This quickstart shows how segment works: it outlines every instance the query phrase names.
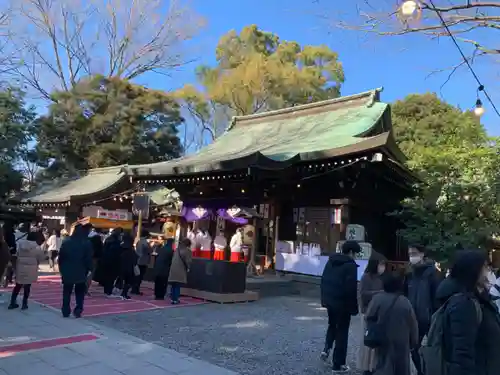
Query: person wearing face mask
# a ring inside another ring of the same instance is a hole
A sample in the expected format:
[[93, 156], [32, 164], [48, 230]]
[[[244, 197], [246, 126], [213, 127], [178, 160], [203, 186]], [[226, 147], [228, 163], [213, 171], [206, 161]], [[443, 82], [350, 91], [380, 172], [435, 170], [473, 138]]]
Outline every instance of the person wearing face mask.
[[[364, 315], [366, 312], [369, 304], [375, 295], [383, 291], [383, 283], [381, 275], [385, 273], [386, 265], [386, 258], [378, 253], [372, 252], [372, 255], [369, 260], [359, 284], [359, 304], [362, 317], [362, 339], [365, 334], [365, 324]], [[375, 350], [361, 344], [358, 354], [357, 361], [358, 370], [363, 371], [363, 375], [371, 375], [375, 369], [376, 363]]]
[[[435, 266], [435, 263], [426, 257], [426, 250], [423, 246], [417, 245], [410, 245], [408, 251], [410, 267], [410, 272], [406, 275], [404, 285], [404, 295], [408, 298], [414, 309], [418, 324], [419, 338], [418, 342], [421, 343], [423, 338], [428, 332], [431, 322], [432, 315], [438, 308], [438, 304], [436, 298], [436, 292], [441, 280], [441, 278]], [[418, 350], [420, 345], [411, 352], [413, 362], [417, 371], [417, 375], [424, 375]]]
[[442, 346], [444, 373], [456, 375], [479, 375], [500, 374], [500, 317], [497, 309], [492, 301], [487, 289], [488, 265], [486, 253], [478, 250], [461, 250], [455, 254], [455, 259], [451, 268], [449, 277], [440, 285], [437, 291], [437, 298], [443, 305], [446, 325], [444, 331]]

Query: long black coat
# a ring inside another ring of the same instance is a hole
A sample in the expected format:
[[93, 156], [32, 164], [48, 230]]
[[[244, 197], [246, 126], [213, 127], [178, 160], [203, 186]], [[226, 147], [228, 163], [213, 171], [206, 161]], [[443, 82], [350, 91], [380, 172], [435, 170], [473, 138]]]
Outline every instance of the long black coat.
[[441, 302], [449, 299], [446, 311], [448, 324], [444, 339], [444, 345], [446, 349], [444, 353], [449, 373], [455, 375], [487, 375], [500, 374], [500, 319], [496, 307], [492, 302], [488, 294], [474, 294], [466, 293], [453, 279], [449, 278], [443, 282], [438, 290], [437, 296]]
[[433, 261], [424, 263], [412, 266], [412, 271], [406, 275], [404, 288], [405, 294], [414, 308], [415, 313], [419, 327], [420, 339], [427, 333], [430, 326], [432, 316], [438, 307], [436, 297], [437, 290], [441, 281], [437, 270]]
[[330, 256], [322, 275], [321, 282], [321, 300], [322, 306], [340, 313], [347, 313], [351, 315], [358, 315], [358, 302], [357, 295], [358, 291], [357, 278], [357, 265], [353, 258], [346, 255], [336, 253]]
[[137, 264], [138, 258], [137, 254], [133, 248], [126, 248], [121, 252], [120, 261], [120, 273], [121, 277], [125, 280], [132, 280], [135, 278], [134, 269]]
[[171, 266], [174, 253], [173, 246], [172, 248], [173, 240], [169, 239], [164, 246], [158, 248], [157, 252], [158, 252], [155, 263], [154, 268], [154, 273], [156, 277], [168, 278], [170, 271]]

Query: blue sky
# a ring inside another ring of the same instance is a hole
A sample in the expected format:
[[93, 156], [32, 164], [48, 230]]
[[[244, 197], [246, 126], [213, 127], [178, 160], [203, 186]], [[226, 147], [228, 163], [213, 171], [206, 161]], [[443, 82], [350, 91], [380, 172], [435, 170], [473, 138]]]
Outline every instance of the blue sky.
[[[199, 57], [197, 63], [185, 67], [168, 78], [153, 76], [144, 77], [140, 82], [152, 87], [163, 89], [174, 89], [195, 80], [194, 71], [197, 64], [213, 64], [215, 48], [218, 40], [222, 35], [231, 29], [239, 30], [247, 25], [256, 24], [262, 29], [276, 33], [281, 39], [298, 41], [301, 45], [312, 44], [325, 44], [337, 52], [345, 70], [346, 80], [341, 94], [347, 95], [383, 86], [382, 100], [388, 102], [401, 98], [411, 93], [437, 92], [447, 101], [464, 109], [471, 108], [475, 105], [477, 84], [466, 69], [459, 70], [441, 91], [440, 87], [447, 78], [447, 73], [433, 74], [429, 77], [430, 72], [456, 65], [460, 60], [459, 54], [448, 37], [444, 37], [437, 41], [418, 35], [391, 37], [368, 36], [358, 31], [344, 30], [335, 27], [336, 20], [341, 18], [352, 24], [360, 23], [355, 17], [357, 0], [343, 1], [339, 0], [314, 2], [313, 0], [241, 0], [237, 1], [221, 0], [192, 0], [193, 8], [207, 19], [207, 25], [200, 35], [192, 44], [190, 52]], [[495, 69], [496, 62], [484, 60], [477, 62], [474, 66], [482, 81], [495, 102], [500, 106], [498, 91], [498, 75]], [[486, 112], [482, 120], [491, 135], [500, 135], [499, 119], [484, 98]]]

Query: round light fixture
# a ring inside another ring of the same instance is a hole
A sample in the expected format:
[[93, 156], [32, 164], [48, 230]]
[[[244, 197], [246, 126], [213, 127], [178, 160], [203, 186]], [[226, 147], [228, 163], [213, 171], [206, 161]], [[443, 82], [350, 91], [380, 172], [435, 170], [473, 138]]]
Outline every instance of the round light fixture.
[[474, 113], [477, 117], [481, 117], [485, 112], [485, 108], [484, 108], [480, 99], [477, 99], [476, 104], [474, 109]]
[[410, 17], [414, 15], [417, 11], [420, 8], [418, 3], [416, 1], [412, 0], [408, 0], [403, 2], [400, 8], [400, 14], [406, 17]]

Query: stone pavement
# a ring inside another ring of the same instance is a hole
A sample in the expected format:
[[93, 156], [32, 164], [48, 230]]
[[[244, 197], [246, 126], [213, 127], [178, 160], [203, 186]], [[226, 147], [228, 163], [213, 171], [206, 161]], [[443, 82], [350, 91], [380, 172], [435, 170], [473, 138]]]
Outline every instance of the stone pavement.
[[8, 295], [5, 293], [0, 299], [0, 375], [60, 375], [64, 374], [79, 375], [197, 375], [201, 373], [205, 375], [238, 375], [237, 373], [162, 347], [83, 319], [63, 318], [53, 311], [32, 303], [27, 311], [7, 310]]

